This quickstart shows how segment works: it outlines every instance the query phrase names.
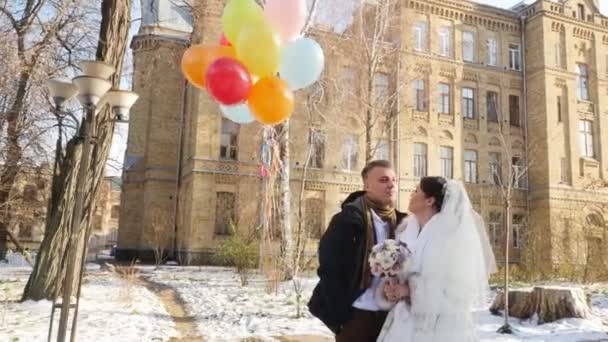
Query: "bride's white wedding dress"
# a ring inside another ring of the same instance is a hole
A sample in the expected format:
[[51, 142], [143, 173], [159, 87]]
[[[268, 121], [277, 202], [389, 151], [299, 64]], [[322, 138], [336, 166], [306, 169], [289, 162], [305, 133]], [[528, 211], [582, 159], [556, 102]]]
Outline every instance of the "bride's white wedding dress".
[[477, 341], [476, 329], [472, 314], [473, 306], [483, 299], [487, 285], [488, 275], [496, 269], [494, 258], [481, 217], [472, 209], [470, 201], [462, 183], [455, 181], [448, 181], [444, 203], [440, 212], [432, 217], [421, 230], [414, 216], [403, 223], [398, 238], [407, 244], [412, 253], [411, 266], [408, 272], [411, 297], [411, 305], [401, 301], [396, 304], [389, 314], [377, 342], [462, 342]]

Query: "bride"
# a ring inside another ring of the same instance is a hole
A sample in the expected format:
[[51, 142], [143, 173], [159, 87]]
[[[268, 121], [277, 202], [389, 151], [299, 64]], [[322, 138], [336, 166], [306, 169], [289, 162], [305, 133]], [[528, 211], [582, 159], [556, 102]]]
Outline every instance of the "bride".
[[384, 293], [389, 301], [398, 301], [389, 314], [377, 342], [462, 342], [477, 341], [476, 330], [472, 315], [473, 306], [482, 301], [487, 287], [489, 274], [496, 271], [496, 265], [482, 219], [473, 209], [465, 189], [460, 181], [448, 181], [440, 177], [424, 177], [420, 182], [410, 199], [409, 210], [413, 215], [398, 228], [398, 237], [412, 253], [408, 270], [408, 286], [389, 283], [384, 287]]

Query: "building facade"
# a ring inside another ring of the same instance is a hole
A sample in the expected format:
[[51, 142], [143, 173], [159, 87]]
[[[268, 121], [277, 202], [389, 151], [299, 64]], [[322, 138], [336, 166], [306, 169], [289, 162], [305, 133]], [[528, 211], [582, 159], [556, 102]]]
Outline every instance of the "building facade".
[[[608, 18], [600, 13], [597, 2], [589, 0], [539, 1], [505, 10], [462, 0], [400, 0], [385, 43], [399, 52], [383, 59], [376, 75], [366, 75], [357, 57], [357, 44], [348, 43], [349, 25], [340, 30], [318, 22], [309, 33], [324, 46], [327, 66], [320, 83], [297, 94], [296, 109], [290, 121], [290, 174], [294, 225], [303, 222], [313, 239], [320, 236], [343, 199], [351, 192], [361, 188], [360, 170], [365, 164], [366, 126], [364, 108], [355, 100], [368, 90], [391, 94], [398, 100], [390, 106], [391, 119], [382, 121], [387, 130], [372, 129], [374, 157], [393, 160], [399, 179], [399, 209], [406, 210], [409, 194], [421, 176], [439, 175], [464, 181], [475, 206], [486, 221], [489, 235], [499, 257], [503, 254], [507, 219], [513, 223], [509, 238], [510, 262], [528, 261], [549, 272], [566, 265], [579, 271], [592, 261], [604, 269], [608, 263], [608, 239], [606, 227], [608, 192], [605, 187], [608, 155], [608, 81]], [[223, 1], [204, 1], [191, 8], [169, 1], [151, 0], [141, 30], [132, 43], [134, 55], [134, 90], [142, 96], [132, 111], [124, 175], [118, 246], [119, 259], [141, 256], [153, 250], [154, 212], [164, 210], [171, 219], [166, 228], [165, 248], [186, 263], [206, 261], [218, 240], [231, 233], [232, 222], [241, 232], [258, 226], [262, 181], [260, 166], [262, 127], [257, 124], [237, 125], [225, 119], [207, 94], [186, 84], [179, 68], [181, 55], [191, 43], [217, 44]], [[504, 189], [513, 190], [507, 218]]]

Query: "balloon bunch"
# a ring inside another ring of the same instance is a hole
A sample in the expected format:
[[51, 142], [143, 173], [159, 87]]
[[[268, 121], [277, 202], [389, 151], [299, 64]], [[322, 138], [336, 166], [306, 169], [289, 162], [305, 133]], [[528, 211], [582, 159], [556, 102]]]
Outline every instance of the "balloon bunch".
[[248, 123], [256, 120], [263, 124], [272, 125], [280, 123], [289, 118], [294, 109], [294, 98], [293, 91], [310, 86], [319, 79], [324, 67], [324, 54], [319, 44], [312, 39], [299, 36], [307, 18], [306, 0], [267, 0], [263, 10], [254, 0], [230, 0], [225, 7], [221, 18], [224, 34], [220, 37], [219, 45], [194, 45], [184, 53], [181, 64], [182, 72], [191, 84], [199, 88], [206, 89], [212, 98], [219, 103], [223, 114], [229, 119], [238, 123]]

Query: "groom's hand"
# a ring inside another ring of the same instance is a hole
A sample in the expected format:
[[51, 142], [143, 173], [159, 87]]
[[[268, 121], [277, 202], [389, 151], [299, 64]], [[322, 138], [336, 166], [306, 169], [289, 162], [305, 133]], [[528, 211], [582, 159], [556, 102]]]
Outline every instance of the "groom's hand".
[[396, 302], [398, 299], [398, 295], [396, 286], [398, 285], [391, 281], [385, 283], [384, 288], [384, 293], [387, 299], [392, 302]]
[[392, 282], [386, 282], [384, 288], [384, 293], [388, 300], [392, 302], [396, 302], [404, 298], [409, 297], [410, 293], [408, 284], [400, 284]]
[[410, 296], [410, 291], [409, 287], [407, 283], [403, 284], [397, 284], [396, 286], [396, 290], [398, 298], [401, 299], [406, 298]]

